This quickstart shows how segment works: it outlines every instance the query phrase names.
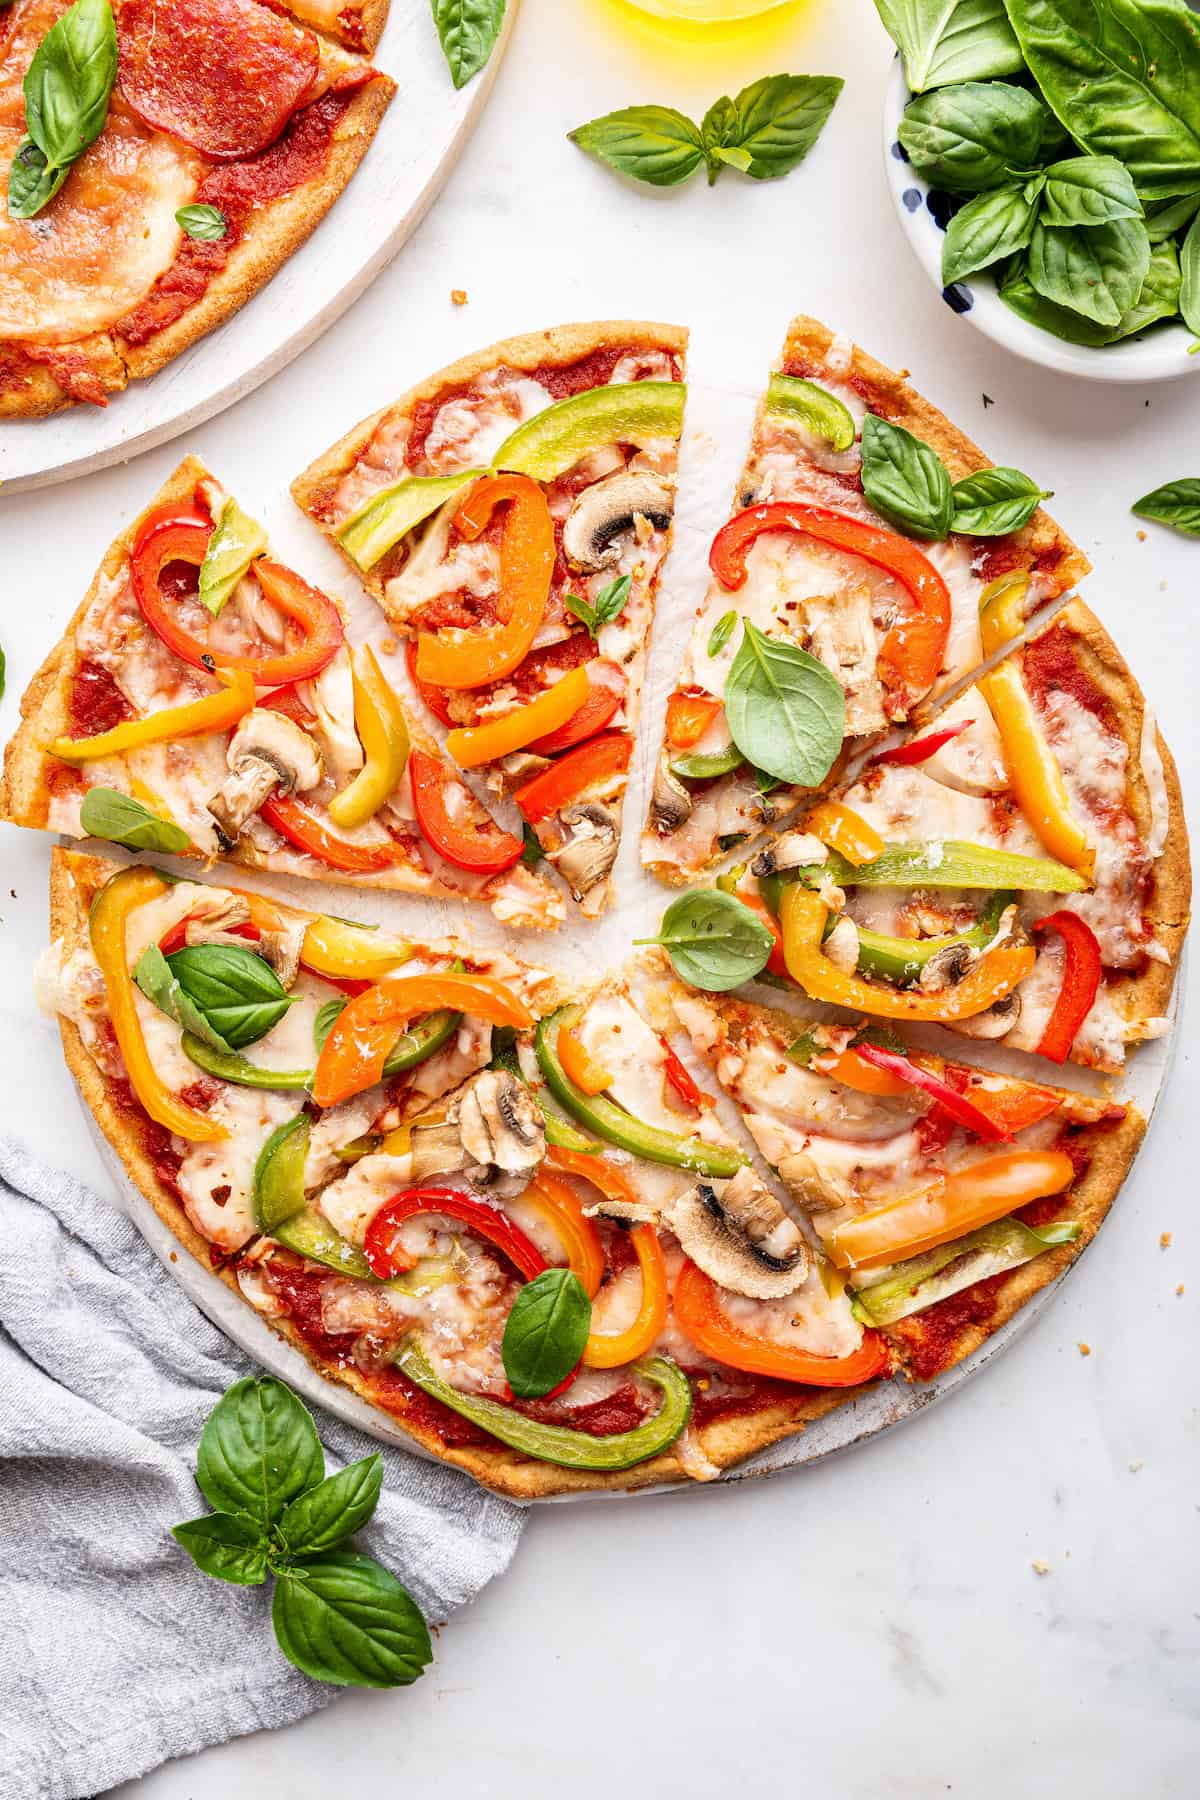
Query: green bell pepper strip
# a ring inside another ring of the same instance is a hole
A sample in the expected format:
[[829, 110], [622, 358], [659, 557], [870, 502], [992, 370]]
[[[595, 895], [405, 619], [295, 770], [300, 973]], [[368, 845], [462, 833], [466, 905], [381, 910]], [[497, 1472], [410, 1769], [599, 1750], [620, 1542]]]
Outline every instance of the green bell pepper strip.
[[883, 1326], [920, 1311], [985, 1278], [1016, 1268], [1054, 1247], [1077, 1240], [1083, 1227], [1072, 1219], [1034, 1229], [1009, 1216], [916, 1258], [870, 1274], [870, 1285], [854, 1291], [851, 1303], [855, 1316], [866, 1325]]
[[764, 885], [798, 879], [815, 888], [827, 877], [842, 887], [901, 887], [1011, 889], [1034, 892], [1067, 893], [1082, 891], [1089, 884], [1074, 870], [1052, 859], [1033, 857], [953, 840], [939, 840], [927, 845], [888, 844], [881, 855], [869, 863], [855, 866], [833, 850], [826, 861], [789, 870], [776, 876], [760, 878], [760, 891], [769, 906], [773, 904]]
[[716, 752], [686, 756], [670, 762], [670, 772], [678, 779], [686, 781], [701, 781], [715, 778], [732, 772], [741, 767], [745, 760], [741, 751], [732, 743], [725, 748]]
[[378, 1150], [384, 1141], [382, 1133], [369, 1133], [349, 1141], [346, 1145], [334, 1149], [334, 1154], [342, 1163], [351, 1164]]
[[683, 1372], [669, 1358], [654, 1356], [631, 1364], [631, 1372], [661, 1388], [664, 1398], [660, 1410], [632, 1429], [601, 1438], [573, 1428], [537, 1422], [494, 1399], [460, 1393], [436, 1375], [420, 1343], [410, 1337], [395, 1355], [396, 1366], [426, 1393], [510, 1447], [539, 1460], [567, 1468], [617, 1471], [645, 1461], [667, 1449], [684, 1430], [692, 1410], [691, 1388]]
[[286, 1248], [349, 1277], [377, 1282], [362, 1252], [342, 1236], [313, 1208], [305, 1208], [279, 1222], [269, 1234]]
[[856, 434], [855, 422], [849, 410], [836, 396], [811, 381], [775, 373], [770, 376], [766, 399], [766, 412], [797, 419], [806, 428], [829, 443], [834, 451], [846, 451], [854, 445]]
[[562, 1007], [539, 1022], [535, 1039], [536, 1054], [546, 1082], [556, 1100], [583, 1125], [617, 1147], [653, 1162], [690, 1170], [717, 1179], [731, 1179], [750, 1159], [734, 1147], [711, 1144], [698, 1137], [689, 1137], [646, 1124], [604, 1095], [587, 1096], [567, 1076], [558, 1055], [557, 1044], [560, 1028], [573, 1026], [583, 1010], [579, 1005]]
[[487, 471], [479, 468], [441, 477], [406, 477], [369, 496], [337, 530], [338, 542], [361, 570], [369, 570], [401, 539]]
[[[601, 1146], [593, 1139], [587, 1137], [553, 1111], [549, 1106], [543, 1091], [539, 1088], [532, 1088], [532, 1095], [543, 1115], [547, 1143], [553, 1146], [583, 1154], [595, 1154]], [[520, 1066], [514, 1034], [496, 1048], [490, 1066], [506, 1070], [529, 1087]], [[500, 1033], [495, 1032], [493, 1042]]]
[[493, 455], [493, 469], [521, 473], [541, 482], [551, 482], [593, 451], [618, 442], [645, 448], [656, 439], [679, 436], [682, 428], [686, 389], [683, 383], [656, 381], [611, 384], [589, 389], [552, 404], [516, 428]]
[[264, 1143], [255, 1163], [252, 1184], [252, 1203], [255, 1226], [261, 1231], [277, 1236], [277, 1228], [305, 1207], [304, 1169], [309, 1145], [311, 1123], [308, 1114], [301, 1112], [275, 1129]]
[[462, 1012], [443, 1010], [424, 1016], [397, 1039], [383, 1066], [383, 1076], [387, 1078], [411, 1068], [426, 1060], [443, 1047], [455, 1034], [463, 1018]]
[[[314, 1070], [276, 1071], [254, 1064], [237, 1052], [222, 1053], [187, 1031], [182, 1034], [181, 1045], [186, 1055], [200, 1068], [217, 1078], [239, 1085], [262, 1089], [291, 1090], [311, 1086]], [[384, 1065], [383, 1075], [390, 1077], [413, 1067], [432, 1056], [450, 1040], [462, 1019], [462, 1013], [444, 1010], [426, 1016], [398, 1038]]]

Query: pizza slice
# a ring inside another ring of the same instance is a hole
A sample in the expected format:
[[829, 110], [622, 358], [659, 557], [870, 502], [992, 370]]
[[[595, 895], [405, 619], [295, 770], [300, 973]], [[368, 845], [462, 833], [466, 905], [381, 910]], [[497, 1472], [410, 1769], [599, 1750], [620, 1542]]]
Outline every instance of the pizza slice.
[[[256, 0], [115, 0], [117, 71], [102, 129], [49, 200], [26, 218], [12, 200], [0, 213], [0, 418], [35, 418], [81, 401], [104, 406], [108, 394], [154, 372], [240, 308], [305, 240], [353, 175], [395, 90], [392, 80], [331, 38], [353, 39], [361, 21], [363, 47], [374, 41], [384, 8], [346, 9], [346, 24], [327, 37]], [[47, 35], [69, 12], [64, 0], [16, 0], [0, 14], [0, 177], [8, 188], [18, 156], [27, 154], [24, 78]]]
[[[150, 869], [56, 850], [52, 867], [52, 945], [39, 971], [39, 990], [59, 1016], [67, 1061], [89, 1108], [137, 1188], [182, 1243], [329, 1378], [342, 1382], [401, 1424], [424, 1448], [516, 1498], [709, 1476], [826, 1411], [891, 1367], [886, 1345], [821, 1278], [806, 1241], [620, 982], [581, 995], [503, 952], [483, 954], [456, 940], [420, 944], [293, 908], [244, 889], [166, 880]], [[521, 1293], [545, 1276], [584, 1329], [561, 1368], [532, 1379], [509, 1330]], [[598, 1057], [610, 1059], [604, 1093], [594, 1085]]]
[[528, 831], [587, 916], [600, 913], [609, 899], [650, 628], [673, 519], [676, 465], [685, 394], [682, 377], [686, 334], [676, 327], [620, 321], [560, 328], [502, 342], [441, 372], [355, 428], [292, 484], [297, 502], [351, 563], [407, 645], [413, 682], [433, 717], [450, 732], [448, 748], [462, 764], [479, 770], [492, 793], [512, 796]]
[[796, 318], [758, 412], [733, 512], [711, 545], [712, 580], [700, 605], [668, 709], [641, 857], [662, 881], [682, 885], [711, 867], [723, 853], [784, 819], [801, 799], [836, 779], [852, 756], [895, 725], [924, 718], [937, 696], [983, 661], [978, 619], [981, 596], [1002, 576], [1023, 575], [1023, 617], [1030, 618], [1087, 572], [1087, 560], [1036, 504], [1040, 491], [1015, 470], [1000, 470], [901, 377], [812, 319]]
[[[1161, 1034], [1191, 903], [1188, 838], [1175, 766], [1137, 683], [1109, 636], [1082, 602], [1073, 599], [1040, 631], [950, 704], [924, 733], [880, 754], [789, 830], [770, 842], [726, 885], [780, 937], [773, 968], [816, 998], [886, 1018], [940, 1023], [972, 1038], [1112, 1072], [1122, 1068], [1127, 1046]], [[1022, 578], [1015, 576], [984, 617], [985, 643], [1004, 643], [1019, 620]]]
[[733, 998], [699, 994], [676, 988], [674, 1009], [692, 1044], [738, 1109], [761, 1154], [803, 1215], [831, 1287], [847, 1291], [855, 1319], [885, 1335], [897, 1365], [912, 1377], [927, 1380], [966, 1357], [1072, 1263], [1097, 1232], [1136, 1154], [1146, 1123], [1132, 1107], [945, 1059], [873, 1025], [816, 1025]]
[[485, 903], [503, 923], [544, 928], [560, 922], [564, 908], [555, 884], [523, 862], [524, 840], [500, 828], [423, 733], [409, 722], [381, 657], [366, 645], [351, 649], [338, 603], [268, 556], [266, 535], [196, 458], [188, 458], [111, 547], [78, 611], [22, 699], [23, 724], [6, 751], [0, 815], [18, 824], [243, 865], [316, 879]]

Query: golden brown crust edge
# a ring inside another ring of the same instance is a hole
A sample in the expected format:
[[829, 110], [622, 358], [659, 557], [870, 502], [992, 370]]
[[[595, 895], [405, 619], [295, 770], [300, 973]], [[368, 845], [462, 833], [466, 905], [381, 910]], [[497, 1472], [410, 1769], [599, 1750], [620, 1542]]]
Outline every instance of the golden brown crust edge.
[[456, 360], [356, 424], [291, 482], [290, 491], [298, 506], [326, 536], [366, 588], [380, 598], [383, 586], [363, 571], [345, 553], [332, 530], [324, 522], [314, 504], [323, 489], [346, 474], [358, 460], [384, 419], [409, 417], [421, 402], [432, 400], [447, 389], [463, 386], [501, 365], [527, 371], [550, 365], [563, 366], [616, 343], [635, 349], [660, 349], [681, 355], [687, 354], [688, 328], [647, 321], [611, 320], [557, 326], [505, 339]]
[[[27, 372], [19, 387], [10, 386], [0, 391], [0, 421], [32, 420], [45, 417], [79, 403], [60, 383], [47, 365], [30, 361]], [[93, 372], [100, 381], [106, 394], [121, 392], [128, 383], [125, 368], [109, 332], [100, 332], [78, 342], [55, 347], [69, 353], [84, 354]], [[0, 357], [6, 353], [20, 355], [23, 349], [23, 340], [0, 340]]]

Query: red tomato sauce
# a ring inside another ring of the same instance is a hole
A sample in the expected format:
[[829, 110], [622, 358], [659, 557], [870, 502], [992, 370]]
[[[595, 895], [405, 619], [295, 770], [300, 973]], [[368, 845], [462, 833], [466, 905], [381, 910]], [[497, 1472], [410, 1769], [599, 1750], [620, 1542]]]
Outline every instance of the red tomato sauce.
[[1039, 709], [1045, 711], [1048, 694], [1057, 691], [1065, 692], [1100, 720], [1108, 731], [1117, 736], [1118, 729], [1111, 702], [1093, 683], [1078, 661], [1075, 635], [1061, 625], [1055, 625], [1026, 646], [1022, 654], [1022, 667], [1025, 684]]
[[112, 674], [102, 666], [85, 659], [77, 665], [72, 682], [68, 711], [71, 735], [75, 737], [94, 736], [134, 717], [134, 712]]

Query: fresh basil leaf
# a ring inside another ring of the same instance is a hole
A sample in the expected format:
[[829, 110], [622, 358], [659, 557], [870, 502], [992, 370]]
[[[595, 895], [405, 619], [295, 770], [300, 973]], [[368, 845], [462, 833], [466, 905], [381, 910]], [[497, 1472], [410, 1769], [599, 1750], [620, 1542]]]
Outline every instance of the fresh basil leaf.
[[1019, 530], [1031, 519], [1041, 500], [1051, 498], [1051, 491], [1041, 489], [1025, 474], [1011, 467], [995, 467], [981, 471], [953, 484], [954, 510], [951, 529], [957, 533], [976, 536], [1000, 536]]
[[202, 944], [185, 947], [166, 958], [171, 973], [187, 996], [231, 1049], [242, 1050], [267, 1034], [295, 1002], [282, 986], [270, 965], [254, 951], [231, 945]]
[[807, 787], [817, 787], [835, 763], [845, 735], [845, 696], [840, 684], [824, 664], [796, 645], [771, 639], [745, 619], [742, 641], [730, 667], [725, 690], [726, 715], [731, 737], [745, 759], [782, 781]]
[[1149, 203], [1145, 209], [1145, 221], [1152, 246], [1172, 238], [1180, 231], [1185, 229], [1200, 210], [1200, 190], [1193, 194]]
[[307, 1557], [331, 1549], [362, 1527], [373, 1514], [381, 1491], [383, 1468], [381, 1455], [375, 1453], [351, 1464], [302, 1493], [289, 1504], [278, 1521], [277, 1530], [280, 1541], [291, 1557]]
[[417, 1679], [433, 1657], [427, 1625], [415, 1603], [397, 1579], [367, 1555], [336, 1549], [278, 1576], [273, 1600], [272, 1617], [278, 1644], [289, 1661], [309, 1675], [334, 1684], [385, 1688], [406, 1685]]
[[246, 1377], [235, 1383], [215, 1406], [204, 1427], [198, 1451], [197, 1482], [212, 1508], [248, 1519], [263, 1532], [276, 1522], [292, 1500], [324, 1479], [324, 1456], [312, 1417], [301, 1401], [282, 1383], [269, 1376]]
[[44, 152], [27, 136], [20, 141], [9, 170], [8, 195], [8, 210], [11, 217], [21, 219], [32, 218], [51, 200], [61, 187], [70, 169], [70, 164], [57, 168], [47, 162]]
[[634, 941], [655, 943], [666, 949], [676, 973], [693, 987], [712, 992], [727, 992], [756, 977], [765, 967], [774, 947], [774, 936], [768, 926], [737, 897], [717, 889], [698, 889], [673, 901], [663, 914], [657, 939]]
[[907, 84], [914, 93], [949, 84], [1016, 74], [1024, 69], [1021, 53], [1006, 16], [1003, 0], [874, 0], [882, 22], [902, 56]]
[[334, 1023], [349, 1002], [347, 997], [339, 996], [325, 1001], [318, 1010], [313, 1021], [313, 1035], [315, 1051], [319, 1058]]
[[170, 854], [182, 852], [189, 847], [188, 834], [173, 822], [162, 818], [138, 800], [112, 788], [92, 787], [85, 796], [80, 811], [80, 822], [85, 835], [119, 844], [131, 850], [149, 850]]
[[1178, 308], [1188, 329], [1200, 338], [1200, 213], [1192, 222], [1179, 250], [1180, 285], [1178, 293]]
[[1006, 0], [1009, 18], [1030, 69], [1048, 103], [1075, 140], [1092, 154], [1111, 156], [1124, 163], [1142, 197], [1181, 195], [1194, 189], [1200, 178], [1200, 20], [1179, 0]]
[[1160, 321], [1173, 318], [1180, 312], [1181, 288], [1180, 256], [1172, 242], [1152, 246], [1148, 270], [1136, 303], [1123, 315], [1119, 324], [1111, 334], [1110, 341], [1116, 341], [1139, 332]]
[[949, 222], [943, 241], [942, 280], [948, 286], [1026, 247], [1030, 241], [1038, 214], [1038, 190], [1036, 181], [1030, 185], [1034, 191], [1014, 186], [1001, 187], [980, 195], [958, 210]]
[[226, 1054], [232, 1054], [232, 1047], [181, 987], [157, 943], [149, 944], [132, 971], [134, 981], [148, 1000], [184, 1030], [199, 1038], [213, 1049]]
[[219, 1511], [173, 1527], [172, 1534], [204, 1574], [236, 1585], [259, 1585], [267, 1575], [267, 1539], [258, 1525], [239, 1515]]
[[1073, 157], [1053, 164], [1045, 170], [1043, 223], [1050, 226], [1096, 225], [1112, 219], [1142, 217], [1142, 206], [1126, 167], [1113, 157], [1088, 155]]
[[175, 214], [176, 222], [187, 236], [200, 241], [218, 241], [224, 239], [228, 233], [228, 222], [225, 214], [218, 206], [204, 203], [196, 203], [179, 208]]
[[600, 591], [594, 603], [581, 596], [568, 593], [563, 598], [566, 609], [584, 623], [593, 639], [598, 638], [600, 628], [620, 615], [628, 599], [631, 587], [631, 576], [624, 575], [605, 585]]
[[934, 542], [945, 538], [949, 531], [952, 506], [950, 477], [936, 451], [905, 429], [868, 412], [863, 419], [861, 437], [863, 491], [871, 506], [906, 531]]
[[70, 165], [96, 140], [105, 123], [118, 63], [116, 30], [110, 0], [76, 0], [45, 35], [34, 54], [23, 81], [27, 132], [55, 169]]
[[735, 119], [730, 136], [714, 151], [719, 160], [729, 162], [754, 179], [776, 179], [798, 166], [816, 142], [844, 85], [838, 77], [782, 74], [763, 78], [742, 90], [733, 100]]
[[506, 1322], [502, 1343], [503, 1364], [514, 1396], [524, 1399], [541, 1398], [565, 1379], [577, 1365], [586, 1347], [591, 1321], [591, 1302], [579, 1278], [567, 1268], [549, 1268], [519, 1289]]
[[519, 860], [527, 867], [535, 867], [545, 859], [545, 854], [538, 839], [535, 831], [528, 821], [523, 821], [523, 830], [524, 846]]
[[736, 626], [739, 616], [736, 609], [729, 609], [717, 622], [710, 634], [707, 646], [707, 654], [710, 659], [717, 656], [724, 647]]
[[431, 0], [434, 21], [455, 88], [460, 89], [487, 65], [504, 20], [506, 0]]
[[707, 167], [707, 178], [710, 186], [716, 181], [722, 162], [720, 152], [736, 141], [737, 129], [737, 112], [732, 98], [727, 95], [721, 97], [710, 106], [701, 123], [701, 135]]
[[1002, 82], [970, 82], [933, 90], [913, 99], [905, 110], [897, 135], [916, 172], [933, 186], [957, 193], [980, 193], [1006, 180], [1012, 170], [1026, 168], [1037, 160], [1045, 112], [1038, 98], [1026, 89]]
[[650, 105], [625, 108], [588, 122], [567, 134], [569, 139], [585, 151], [635, 179], [656, 186], [673, 186], [689, 178], [705, 158], [705, 145], [699, 130], [691, 120], [675, 109]]
[[1039, 218], [1030, 241], [1028, 273], [1033, 286], [1045, 298], [1103, 326], [1117, 327], [1123, 314], [1135, 304], [1149, 267], [1150, 245], [1143, 221], [1119, 218], [1094, 227], [1048, 228]]
[[1174, 480], [1156, 488], [1136, 502], [1131, 509], [1135, 515], [1163, 524], [1191, 536], [1200, 536], [1200, 478], [1193, 477]]
[[1006, 272], [999, 289], [1000, 298], [1011, 310], [1028, 323], [1048, 332], [1061, 340], [1090, 347], [1100, 347], [1112, 341], [1113, 331], [1096, 325], [1067, 308], [1056, 305], [1039, 294], [1030, 282], [1024, 259], [1017, 259], [1012, 268]]

